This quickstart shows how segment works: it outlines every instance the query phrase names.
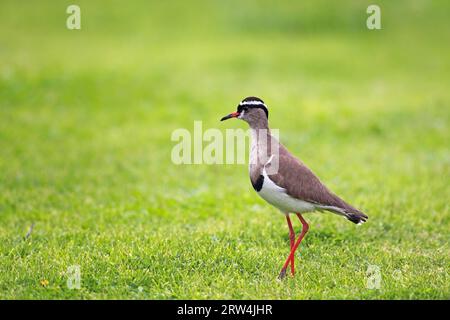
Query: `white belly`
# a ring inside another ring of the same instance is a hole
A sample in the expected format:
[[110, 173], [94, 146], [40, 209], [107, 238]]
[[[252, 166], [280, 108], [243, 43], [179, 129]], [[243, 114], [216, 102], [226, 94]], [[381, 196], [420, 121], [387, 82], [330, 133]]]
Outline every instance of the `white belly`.
[[314, 204], [301, 200], [293, 198], [287, 194], [285, 189], [278, 186], [269, 178], [264, 169], [263, 171], [264, 181], [261, 189], [258, 193], [262, 198], [286, 214], [291, 213], [303, 213], [317, 210]]
[[[301, 213], [315, 211], [316, 209], [315, 205], [311, 203], [293, 198], [287, 194], [285, 189], [278, 186], [268, 177], [266, 172], [264, 168], [263, 173], [264, 179], [263, 184], [261, 189], [258, 193], [262, 198], [286, 214], [291, 213]], [[257, 163], [258, 152], [257, 139], [257, 131], [254, 129], [251, 130], [252, 138], [252, 142], [250, 150], [250, 160], [249, 165]], [[268, 160], [268, 164], [271, 161], [272, 157]], [[250, 171], [252, 166], [249, 166]]]

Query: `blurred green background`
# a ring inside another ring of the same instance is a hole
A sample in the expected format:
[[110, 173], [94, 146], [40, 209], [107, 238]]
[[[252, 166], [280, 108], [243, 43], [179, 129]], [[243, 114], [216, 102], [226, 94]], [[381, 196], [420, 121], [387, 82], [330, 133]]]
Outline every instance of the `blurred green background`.
[[[449, 214], [450, 30], [448, 1], [153, 1], [0, 1], [0, 299], [32, 298], [112, 298], [151, 299], [183, 298], [380, 299], [450, 298], [449, 277]], [[283, 217], [255, 194], [249, 182], [246, 165], [173, 165], [170, 159], [172, 131], [179, 128], [193, 129], [194, 120], [203, 120], [203, 128], [246, 128], [245, 122], [217, 122], [224, 115], [234, 110], [239, 100], [250, 95], [261, 96], [269, 106], [271, 127], [279, 128], [281, 141], [315, 171], [329, 187], [369, 215], [369, 222], [359, 228], [332, 214], [306, 214], [311, 228], [297, 255], [297, 277], [280, 282], [275, 279], [289, 251], [288, 230]], [[366, 29], [366, 7], [374, 2], [382, 8], [382, 31]], [[72, 3], [81, 7], [81, 30], [66, 29], [66, 7]], [[68, 266], [81, 266], [81, 290], [71, 290], [66, 286]], [[368, 288], [370, 265], [380, 267], [381, 283], [379, 289]], [[29, 238], [23, 239], [33, 222], [35, 226]]]

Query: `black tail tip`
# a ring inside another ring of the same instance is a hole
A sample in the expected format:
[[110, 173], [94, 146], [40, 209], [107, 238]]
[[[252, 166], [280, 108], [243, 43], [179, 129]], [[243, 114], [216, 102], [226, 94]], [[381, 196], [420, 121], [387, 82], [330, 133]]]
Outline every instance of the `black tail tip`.
[[347, 216], [346, 216], [348, 220], [356, 224], [361, 224], [366, 222], [368, 218], [369, 217], [363, 214], [347, 214]]

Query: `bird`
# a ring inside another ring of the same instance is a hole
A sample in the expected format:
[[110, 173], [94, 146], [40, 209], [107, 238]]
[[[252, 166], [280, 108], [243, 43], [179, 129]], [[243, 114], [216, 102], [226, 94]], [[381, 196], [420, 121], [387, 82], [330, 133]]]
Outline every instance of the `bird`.
[[[268, 107], [261, 98], [250, 96], [240, 101], [235, 112], [230, 113], [219, 120], [222, 121], [235, 118], [247, 122], [250, 128], [251, 136], [249, 163], [249, 174], [251, 183], [255, 191], [267, 202], [279, 210], [284, 214], [289, 230], [290, 252], [277, 278], [282, 279], [286, 277], [287, 269], [290, 265], [291, 276], [295, 275], [295, 253], [309, 229], [309, 225], [302, 214], [318, 211], [322, 212], [327, 211], [343, 217], [356, 224], [361, 224], [367, 221], [368, 216], [348, 203], [328, 189], [319, 179], [304, 163], [289, 152], [271, 133], [268, 121], [269, 114]], [[302, 228], [297, 240], [290, 216], [292, 214], [296, 215], [302, 224]]]

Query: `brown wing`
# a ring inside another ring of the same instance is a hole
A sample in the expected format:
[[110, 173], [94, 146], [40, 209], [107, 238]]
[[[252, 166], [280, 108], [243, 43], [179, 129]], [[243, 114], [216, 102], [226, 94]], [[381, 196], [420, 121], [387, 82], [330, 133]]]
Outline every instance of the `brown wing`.
[[[285, 189], [288, 194], [294, 198], [314, 203], [323, 207], [323, 209], [332, 211], [343, 214], [346, 213], [352, 213], [362, 215], [360, 218], [368, 218], [358, 210], [350, 205], [333, 193], [317, 178], [315, 174], [300, 161], [294, 157], [280, 144], [278, 170], [275, 174], [269, 174], [269, 177], [275, 184]], [[333, 210], [333, 207], [340, 209], [344, 212], [340, 210]], [[265, 170], [270, 173], [270, 170]]]

